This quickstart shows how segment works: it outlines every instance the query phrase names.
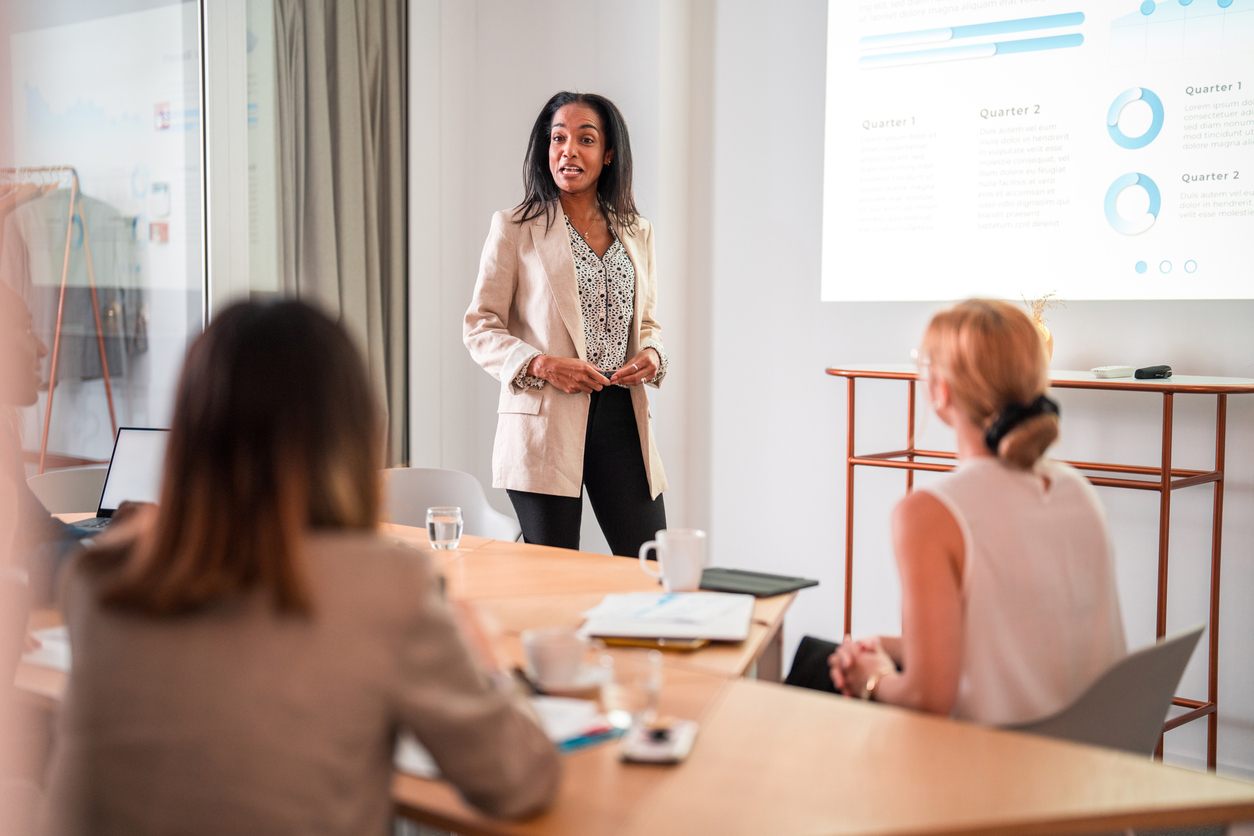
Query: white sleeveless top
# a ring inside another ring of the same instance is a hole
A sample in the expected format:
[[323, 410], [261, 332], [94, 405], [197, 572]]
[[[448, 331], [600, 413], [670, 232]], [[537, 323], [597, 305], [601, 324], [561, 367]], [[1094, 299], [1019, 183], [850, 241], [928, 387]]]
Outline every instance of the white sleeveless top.
[[966, 545], [962, 585], [964, 619], [959, 690], [952, 716], [991, 725], [1019, 723], [1047, 716], [1066, 706], [1126, 652], [1111, 546], [1104, 515], [1093, 486], [1072, 467], [1043, 459], [1032, 472], [1015, 470], [990, 457], [962, 461], [955, 472], [925, 490], [943, 503], [956, 520]]

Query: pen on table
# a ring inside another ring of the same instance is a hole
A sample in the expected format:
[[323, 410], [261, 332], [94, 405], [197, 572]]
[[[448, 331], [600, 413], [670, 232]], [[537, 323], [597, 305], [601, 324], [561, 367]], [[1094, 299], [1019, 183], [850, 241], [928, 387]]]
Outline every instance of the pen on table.
[[637, 618], [647, 615], [653, 610], [659, 609], [677, 597], [678, 593], [668, 592], [659, 597], [656, 601], [651, 602], [635, 612], [633, 615]]
[[621, 730], [609, 725], [604, 725], [591, 728], [576, 736], [560, 742], [557, 747], [560, 752], [570, 752], [590, 746], [605, 740], [616, 738], [621, 734]]

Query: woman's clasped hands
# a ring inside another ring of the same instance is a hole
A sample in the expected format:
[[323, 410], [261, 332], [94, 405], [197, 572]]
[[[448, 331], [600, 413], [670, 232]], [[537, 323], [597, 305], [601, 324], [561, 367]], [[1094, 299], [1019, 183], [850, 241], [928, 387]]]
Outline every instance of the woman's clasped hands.
[[611, 376], [610, 383], [625, 386], [632, 386], [650, 382], [659, 374], [659, 357], [655, 349], [645, 348], [627, 361]]
[[529, 365], [528, 374], [548, 382], [564, 392], [570, 394], [600, 391], [612, 381], [593, 365], [581, 359], [539, 355]]
[[625, 362], [622, 367], [608, 377], [594, 365], [581, 359], [539, 355], [531, 361], [526, 372], [530, 375], [546, 381], [566, 393], [571, 394], [598, 391], [609, 385], [634, 386], [654, 380], [659, 371], [659, 356], [653, 348], [646, 348]]
[[829, 656], [828, 663], [833, 683], [845, 696], [864, 697], [868, 682], [872, 676], [896, 672], [896, 665], [877, 637], [855, 640], [847, 635], [836, 651]]

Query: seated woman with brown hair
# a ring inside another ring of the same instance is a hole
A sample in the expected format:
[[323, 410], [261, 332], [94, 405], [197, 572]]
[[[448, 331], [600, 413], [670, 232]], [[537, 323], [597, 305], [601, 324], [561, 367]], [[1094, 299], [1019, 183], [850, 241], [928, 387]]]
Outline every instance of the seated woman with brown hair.
[[902, 588], [902, 636], [846, 640], [841, 646], [805, 639], [788, 682], [988, 724], [1012, 724], [1042, 717], [1065, 707], [1126, 652], [1108, 530], [1095, 490], [1076, 469], [1043, 456], [1059, 432], [1058, 406], [1045, 395], [1048, 382], [1047, 358], [1037, 331], [1023, 311], [1004, 301], [973, 299], [938, 313], [928, 326], [921, 346], [920, 370], [935, 413], [956, 433], [957, 469], [950, 475], [917, 489], [898, 504], [892, 518], [892, 535]]
[[477, 666], [441, 594], [429, 555], [378, 535], [382, 424], [359, 356], [344, 331], [326, 316], [300, 302], [236, 305], [216, 317], [188, 353], [177, 393], [159, 508], [121, 524], [68, 569], [62, 601], [75, 659], [62, 712], [44, 819], [49, 832], [107, 834], [384, 834], [390, 825], [393, 752], [399, 729], [410, 729], [432, 754], [442, 773], [471, 804], [490, 814], [514, 817], [536, 812], [553, 799], [560, 774], [557, 754], [522, 700]]

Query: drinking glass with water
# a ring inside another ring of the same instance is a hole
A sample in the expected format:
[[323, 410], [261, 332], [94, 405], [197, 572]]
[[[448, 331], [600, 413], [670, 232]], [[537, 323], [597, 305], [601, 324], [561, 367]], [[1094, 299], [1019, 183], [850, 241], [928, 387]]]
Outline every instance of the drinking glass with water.
[[463, 520], [461, 507], [456, 506], [439, 506], [427, 508], [427, 530], [431, 547], [438, 550], [452, 550], [458, 548], [463, 530]]
[[656, 717], [663, 675], [661, 653], [656, 650], [639, 651], [629, 650], [604, 655], [600, 662], [604, 675], [601, 694], [602, 707], [611, 725], [624, 731], [636, 725], [647, 725]]

